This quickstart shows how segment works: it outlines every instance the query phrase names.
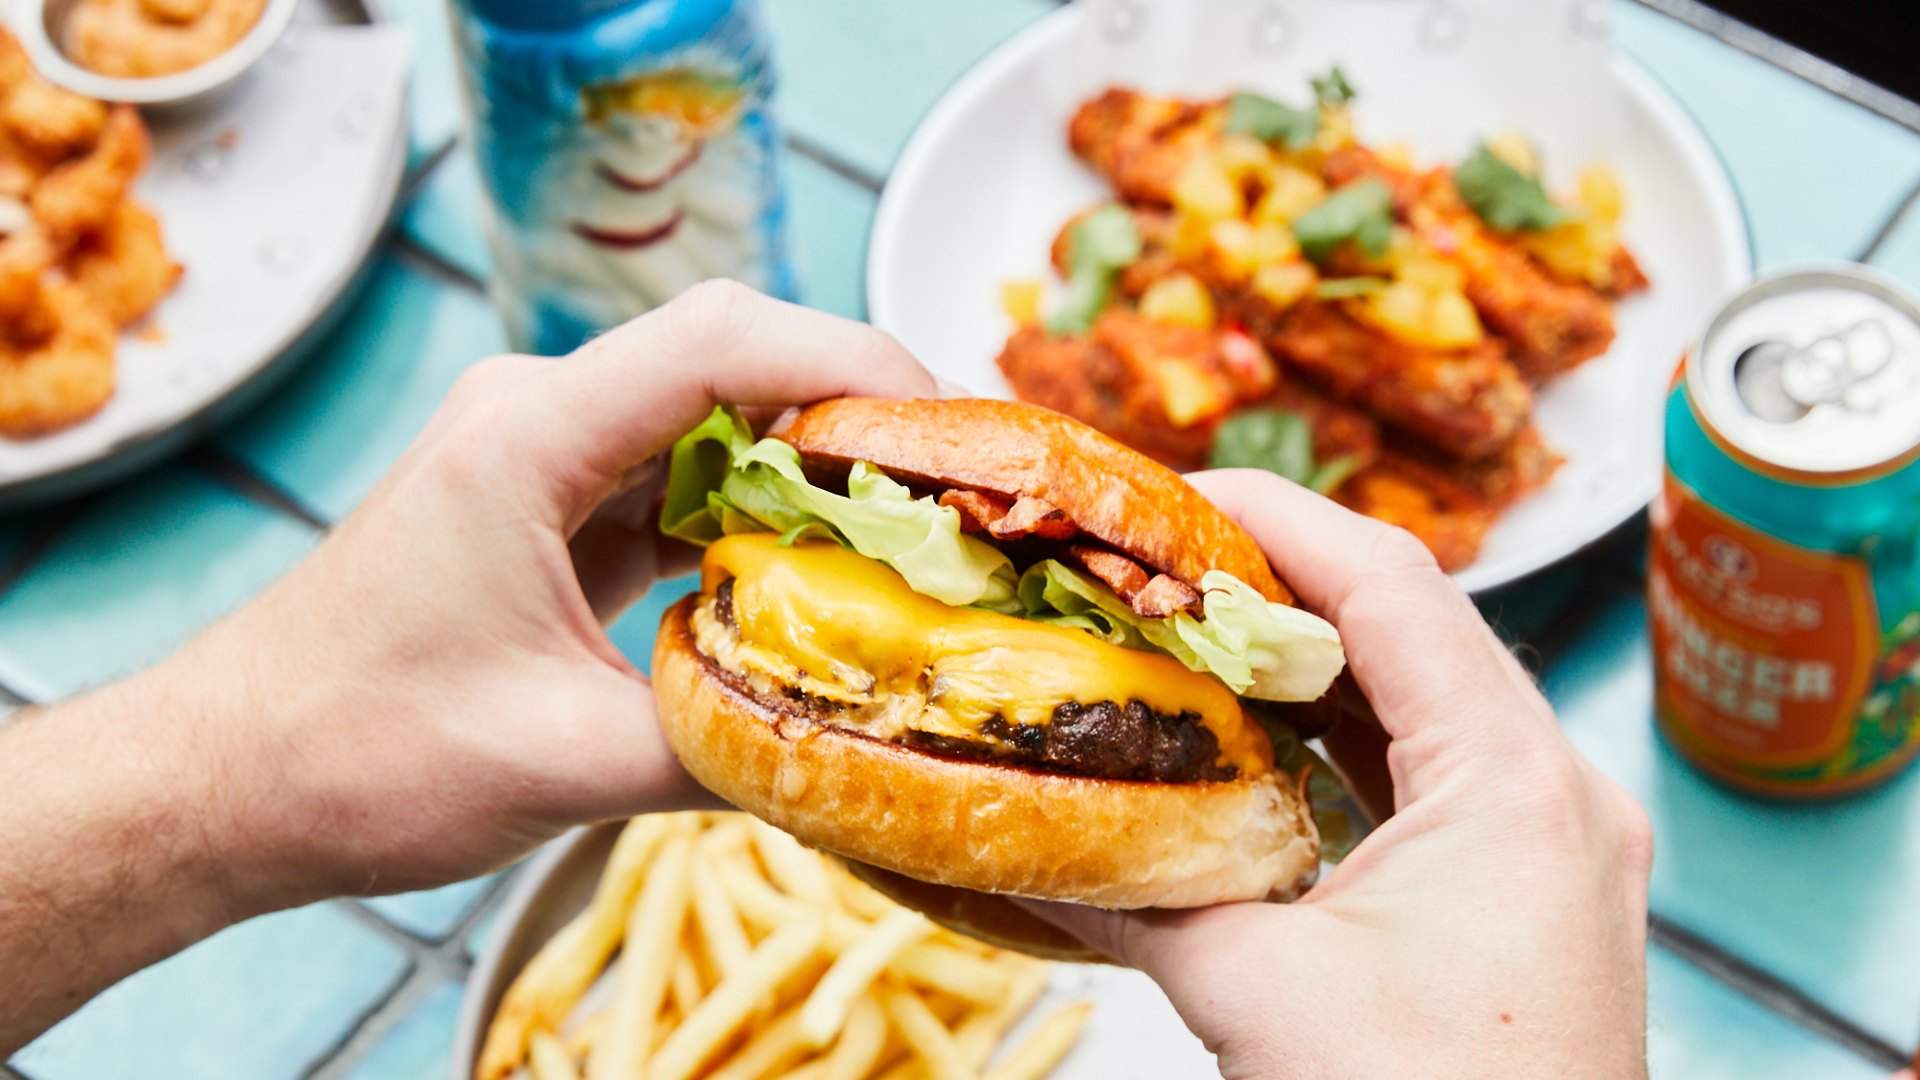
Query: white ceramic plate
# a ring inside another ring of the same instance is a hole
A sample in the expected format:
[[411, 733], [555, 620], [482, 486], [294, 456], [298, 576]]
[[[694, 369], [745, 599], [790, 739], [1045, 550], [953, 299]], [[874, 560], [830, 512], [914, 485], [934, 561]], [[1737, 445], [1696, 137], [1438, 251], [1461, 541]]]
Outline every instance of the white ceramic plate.
[[1541, 390], [1535, 420], [1568, 461], [1551, 486], [1506, 514], [1489, 536], [1479, 560], [1456, 576], [1469, 591], [1492, 589], [1568, 556], [1628, 519], [1654, 495], [1662, 462], [1659, 401], [1683, 347], [1719, 301], [1751, 274], [1750, 244], [1737, 196], [1711, 146], [1678, 104], [1644, 71], [1611, 53], [1597, 5], [1565, 0], [1451, 0], [1447, 3], [1217, 0], [1194, 6], [1196, 25], [1169, 14], [1182, 0], [1083, 0], [1037, 22], [974, 66], [935, 106], [909, 141], [883, 194], [871, 239], [867, 274], [870, 317], [943, 377], [984, 394], [1011, 396], [993, 361], [1009, 328], [996, 299], [999, 282], [1046, 273], [1048, 243], [1068, 215], [1109, 195], [1103, 183], [1069, 154], [1063, 132], [1076, 104], [1116, 81], [1199, 96], [1247, 86], [1299, 101], [1308, 76], [1338, 61], [1361, 90], [1355, 114], [1363, 139], [1410, 144], [1422, 161], [1456, 160], [1483, 135], [1513, 128], [1541, 144], [1552, 184], [1562, 186], [1587, 163], [1604, 160], [1621, 175], [1628, 196], [1627, 237], [1654, 281], [1653, 291], [1618, 307], [1618, 335], [1610, 352]]
[[232, 92], [192, 108], [150, 114], [154, 157], [136, 185], [136, 196], [159, 213], [170, 252], [186, 269], [179, 286], [153, 313], [154, 335], [122, 334], [117, 353], [117, 391], [100, 413], [70, 428], [33, 439], [0, 439], [0, 508], [75, 494], [182, 444], [287, 366], [278, 362], [309, 335], [347, 291], [389, 218], [404, 165], [409, 37], [400, 27], [299, 26], [289, 31]]

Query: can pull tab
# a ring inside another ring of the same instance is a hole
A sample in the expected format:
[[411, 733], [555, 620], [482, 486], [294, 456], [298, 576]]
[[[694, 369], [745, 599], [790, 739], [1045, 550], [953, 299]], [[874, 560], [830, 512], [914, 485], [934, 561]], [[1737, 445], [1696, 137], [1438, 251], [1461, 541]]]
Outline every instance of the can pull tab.
[[1854, 411], [1874, 411], [1888, 398], [1888, 388], [1876, 380], [1892, 366], [1897, 349], [1890, 329], [1880, 318], [1865, 318], [1836, 333], [1819, 337], [1796, 351], [1781, 370], [1782, 387], [1791, 398], [1807, 407], [1836, 402]]
[[1751, 414], [1771, 423], [1793, 423], [1817, 406], [1834, 403], [1852, 412], [1875, 412], [1913, 380], [1911, 371], [1906, 380], [1882, 377], [1892, 375], [1899, 350], [1890, 327], [1880, 318], [1865, 318], [1835, 333], [1824, 335], [1798, 347], [1773, 339], [1747, 347], [1736, 360], [1733, 375], [1738, 396]]

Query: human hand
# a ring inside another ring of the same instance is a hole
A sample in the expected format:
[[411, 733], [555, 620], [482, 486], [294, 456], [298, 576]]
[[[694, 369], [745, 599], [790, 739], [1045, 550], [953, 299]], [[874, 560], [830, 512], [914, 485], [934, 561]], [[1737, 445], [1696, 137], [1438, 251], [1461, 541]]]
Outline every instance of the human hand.
[[1644, 1076], [1646, 891], [1653, 846], [1644, 811], [1572, 750], [1530, 678], [1416, 540], [1267, 474], [1234, 470], [1194, 475], [1191, 481], [1259, 539], [1283, 579], [1340, 629], [1354, 675], [1386, 730], [1396, 813], [1295, 905], [1239, 904], [1188, 912], [1117, 913], [1062, 905], [1033, 905], [1040, 914], [1157, 982], [1229, 1076]]
[[571, 824], [707, 801], [680, 769], [657, 731], [648, 683], [617, 651], [601, 629], [660, 574], [693, 567], [693, 551], [660, 539], [652, 521], [668, 447], [720, 402], [772, 408], [850, 393], [903, 397], [933, 394], [934, 380], [887, 335], [855, 323], [764, 298], [732, 283], [714, 282], [594, 340], [566, 358], [497, 357], [472, 368], [385, 480], [318, 550], [284, 580], [151, 676], [166, 683], [159, 696], [204, 695], [206, 687], [227, 687], [197, 732], [210, 770], [209, 828], [234, 869], [235, 916], [333, 894], [390, 892], [442, 883], [496, 867]]

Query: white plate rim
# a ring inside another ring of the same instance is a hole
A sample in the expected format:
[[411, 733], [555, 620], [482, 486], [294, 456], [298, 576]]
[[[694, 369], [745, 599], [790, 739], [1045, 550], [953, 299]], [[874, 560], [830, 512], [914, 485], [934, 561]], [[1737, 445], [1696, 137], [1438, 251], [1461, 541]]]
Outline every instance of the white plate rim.
[[[985, 91], [1037, 52], [1057, 47], [1073, 30], [1081, 8], [1070, 4], [1038, 19], [985, 54], [950, 84], [916, 125], [888, 173], [870, 230], [864, 270], [867, 319], [879, 329], [893, 331], [899, 303], [892, 291], [893, 260], [906, 255], [892, 238], [902, 230], [906, 192], [918, 187], [946, 133]], [[1610, 68], [1623, 89], [1673, 138], [1692, 174], [1700, 179], [1726, 249], [1722, 254], [1750, 278], [1757, 266], [1751, 220], [1718, 148], [1678, 98], [1640, 62], [1616, 50]], [[1476, 594], [1507, 586], [1574, 556], [1620, 527], [1646, 507], [1658, 492], [1659, 476], [1650, 471], [1635, 489], [1566, 530], [1557, 542], [1496, 562], [1478, 561], [1451, 575], [1463, 590]]]
[[410, 89], [402, 93], [371, 212], [361, 224], [349, 257], [341, 262], [335, 275], [312, 293], [310, 302], [297, 318], [287, 320], [281, 332], [248, 364], [239, 368], [223, 383], [210, 385], [192, 406], [174, 415], [134, 429], [94, 453], [38, 471], [22, 474], [0, 483], [0, 509], [12, 511], [52, 499], [71, 498], [118, 479], [122, 471], [115, 464], [131, 458], [136, 469], [181, 447], [173, 444], [175, 435], [195, 436], [197, 427], [265, 379], [281, 377], [296, 365], [280, 363], [306, 343], [305, 339], [325, 322], [337, 304], [345, 300], [392, 221], [407, 171], [409, 129], [407, 101]]

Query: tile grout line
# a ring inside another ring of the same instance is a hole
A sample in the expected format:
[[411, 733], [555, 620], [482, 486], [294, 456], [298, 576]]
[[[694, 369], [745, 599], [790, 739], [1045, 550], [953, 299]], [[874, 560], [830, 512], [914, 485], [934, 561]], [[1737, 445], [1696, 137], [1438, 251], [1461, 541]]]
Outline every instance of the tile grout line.
[[441, 982], [464, 983], [473, 966], [466, 955], [466, 939], [476, 924], [496, 908], [515, 872], [510, 870], [497, 876], [442, 940], [433, 941], [402, 929], [359, 900], [341, 899], [334, 902], [362, 922], [405, 947], [413, 963], [407, 977], [367, 1010], [354, 1025], [303, 1074], [312, 1080], [326, 1080], [345, 1075], [345, 1070], [361, 1059]]
[[299, 1071], [301, 1078], [310, 1078], [321, 1074], [338, 1056], [340, 1052], [366, 1024], [369, 1019], [385, 1010], [391, 1003], [405, 995], [418, 978], [421, 967], [416, 958], [410, 955], [408, 964], [380, 995], [357, 1015], [344, 1033], [332, 1044], [321, 1050], [307, 1066]]
[[484, 295], [488, 292], [488, 282], [472, 271], [458, 264], [399, 228], [395, 228], [385, 242], [389, 252], [418, 271], [452, 285]]
[[1916, 180], [1868, 242], [1855, 257], [1856, 262], [1869, 263], [1898, 229], [1920, 198], [1920, 180]]
[[325, 516], [308, 506], [281, 486], [261, 474], [248, 463], [208, 442], [194, 448], [185, 458], [185, 463], [246, 498], [298, 520], [318, 532], [325, 533], [331, 529], [332, 523]]
[[875, 174], [841, 156], [809, 138], [790, 132], [784, 141], [788, 150], [819, 165], [838, 176], [876, 195], [884, 188], [886, 181], [884, 176]]
[[1855, 1024], [1791, 983], [1738, 956], [1718, 944], [1657, 913], [1649, 912], [1649, 942], [1661, 945], [1706, 974], [1794, 1024], [1841, 1045], [1861, 1057], [1892, 1072], [1911, 1063], [1907, 1053]]

